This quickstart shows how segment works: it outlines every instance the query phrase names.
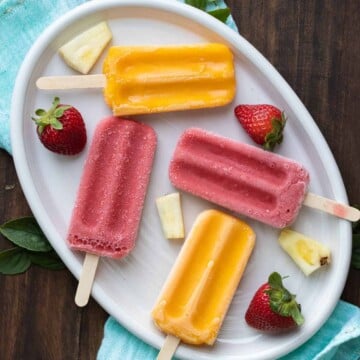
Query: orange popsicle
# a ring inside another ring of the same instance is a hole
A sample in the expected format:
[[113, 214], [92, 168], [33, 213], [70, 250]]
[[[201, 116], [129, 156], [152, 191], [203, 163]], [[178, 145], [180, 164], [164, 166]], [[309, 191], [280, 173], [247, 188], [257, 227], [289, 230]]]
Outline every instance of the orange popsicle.
[[255, 244], [255, 233], [245, 222], [217, 210], [208, 210], [201, 213], [196, 220], [168, 277], [152, 312], [153, 320], [162, 331], [184, 342], [192, 344], [207, 344], [212, 345], [216, 339], [219, 330], [237, 288]]
[[227, 46], [217, 43], [206, 43], [202, 44], [157, 46], [115, 46], [110, 48], [103, 64], [103, 72], [106, 78], [106, 84], [104, 90], [105, 101], [112, 109], [114, 115], [122, 115], [139, 114], [220, 106], [231, 102], [235, 93], [235, 78], [233, 60], [233, 55]]

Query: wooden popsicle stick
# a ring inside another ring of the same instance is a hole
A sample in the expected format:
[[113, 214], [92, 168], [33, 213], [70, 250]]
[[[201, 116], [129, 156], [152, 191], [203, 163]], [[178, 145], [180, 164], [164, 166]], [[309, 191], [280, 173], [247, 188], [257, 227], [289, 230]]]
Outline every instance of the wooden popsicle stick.
[[174, 336], [169, 334], [166, 338], [162, 347], [157, 357], [157, 360], [170, 360], [173, 356], [181, 340], [178, 338]]
[[75, 302], [77, 306], [82, 307], [87, 305], [90, 296], [93, 283], [99, 259], [99, 256], [90, 253], [86, 253], [81, 274], [79, 280], [78, 287], [75, 296]]
[[105, 75], [101, 74], [95, 74], [93, 75], [86, 75], [64, 76], [55, 76], [41, 77], [36, 81], [36, 85], [39, 89], [44, 90], [61, 90], [72, 89], [95, 88], [104, 88], [106, 84], [106, 79]]
[[354, 222], [358, 221], [360, 218], [360, 211], [355, 208], [329, 199], [312, 193], [307, 193], [305, 198], [303, 204], [309, 207], [315, 208], [341, 218]]

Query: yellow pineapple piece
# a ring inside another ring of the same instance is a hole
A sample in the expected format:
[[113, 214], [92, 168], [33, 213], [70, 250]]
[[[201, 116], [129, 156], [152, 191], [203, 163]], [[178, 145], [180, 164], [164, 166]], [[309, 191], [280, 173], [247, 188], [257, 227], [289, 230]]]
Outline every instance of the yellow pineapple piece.
[[294, 261], [307, 276], [316, 270], [325, 265], [330, 263], [331, 255], [330, 249], [325, 245], [307, 236], [289, 229], [285, 229], [280, 234], [279, 241], [280, 245], [290, 256]]
[[184, 238], [184, 226], [182, 212], [180, 197], [180, 193], [172, 193], [167, 195], [162, 196], [156, 199], [156, 203], [162, 226], [164, 234], [167, 239], [177, 239]]
[[94, 65], [100, 56], [106, 46], [112, 38], [112, 34], [108, 26], [107, 22], [103, 21], [81, 33], [65, 44], [59, 49], [59, 53], [68, 65], [75, 70], [83, 74], [88, 74], [88, 73]]

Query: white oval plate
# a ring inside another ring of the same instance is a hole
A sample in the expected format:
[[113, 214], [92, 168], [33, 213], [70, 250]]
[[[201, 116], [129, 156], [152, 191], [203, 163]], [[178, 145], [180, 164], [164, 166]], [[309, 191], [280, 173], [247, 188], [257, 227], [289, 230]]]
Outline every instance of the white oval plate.
[[[59, 46], [81, 31], [102, 20], [107, 20], [114, 35], [113, 44], [174, 44], [219, 41], [230, 46], [235, 56], [237, 87], [236, 99], [231, 105], [218, 109], [191, 111], [136, 117], [155, 128], [158, 135], [158, 145], [154, 167], [135, 250], [124, 260], [101, 259], [92, 295], [104, 309], [132, 332], [153, 346], [160, 347], [165, 336], [153, 326], [150, 313], [162, 285], [181, 246], [181, 242], [164, 240], [155, 206], [155, 198], [174, 190], [168, 181], [167, 170], [169, 161], [178, 137], [188, 126], [198, 126], [244, 142], [252, 143], [234, 118], [233, 109], [237, 103], [273, 103], [285, 110], [288, 120], [283, 143], [276, 152], [304, 163], [311, 175], [310, 191], [347, 203], [346, 194], [338, 169], [327, 145], [307, 110], [284, 80], [262, 55], [243, 38], [223, 24], [201, 11], [174, 1], [103, 1], [86, 3], [62, 17], [48, 28], [33, 46], [22, 66], [15, 85], [11, 117], [11, 136], [13, 153], [17, 171], [25, 194], [34, 214], [51, 243], [74, 275], [79, 276], [84, 254], [70, 251], [65, 242], [67, 229], [83, 165], [96, 123], [111, 112], [104, 103], [101, 91], [95, 90], [43, 92], [36, 89], [35, 82], [38, 77], [46, 75], [64, 75], [73, 73], [57, 55]], [[350, 226], [347, 222], [308, 208], [303, 208], [293, 228], [331, 246], [333, 257], [332, 265], [306, 278], [276, 243], [279, 231], [253, 221], [248, 221], [257, 233], [257, 244], [214, 347], [203, 346], [197, 347], [181, 345], [176, 356], [186, 359], [273, 359], [289, 352], [302, 344], [318, 330], [331, 313], [342, 292], [348, 270], [351, 248]], [[253, 294], [273, 270], [290, 277], [285, 284], [296, 294], [307, 322], [298, 331], [276, 336], [260, 334], [248, 327], [244, 321], [244, 313]], [[85, 150], [77, 157], [59, 156], [46, 150], [37, 138], [31, 116], [36, 108], [49, 106], [55, 94], [60, 96], [62, 102], [72, 104], [80, 110], [86, 120], [89, 141]], [[186, 227], [188, 231], [194, 219], [201, 210], [214, 206], [184, 193], [183, 205]], [[101, 73], [101, 60], [92, 73]]]

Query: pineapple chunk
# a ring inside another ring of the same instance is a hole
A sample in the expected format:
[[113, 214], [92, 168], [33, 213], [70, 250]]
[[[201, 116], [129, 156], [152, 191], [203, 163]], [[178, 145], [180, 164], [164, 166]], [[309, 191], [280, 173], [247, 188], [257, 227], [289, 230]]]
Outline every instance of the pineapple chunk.
[[112, 38], [112, 34], [106, 22], [103, 21], [80, 34], [65, 44], [59, 49], [59, 53], [68, 65], [75, 70], [83, 74], [88, 74], [88, 73], [94, 65], [100, 56], [106, 46]]
[[330, 249], [323, 244], [313, 239], [302, 234], [288, 229], [286, 229], [281, 232], [279, 239], [280, 246], [285, 250], [305, 274], [307, 276], [316, 270], [330, 262]]
[[164, 234], [167, 239], [179, 239], [184, 238], [184, 226], [181, 205], [180, 196], [179, 192], [166, 195], [162, 196], [156, 199], [156, 203], [162, 226]]

